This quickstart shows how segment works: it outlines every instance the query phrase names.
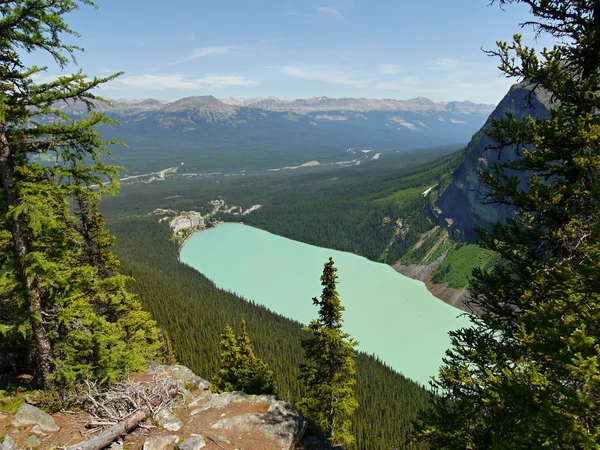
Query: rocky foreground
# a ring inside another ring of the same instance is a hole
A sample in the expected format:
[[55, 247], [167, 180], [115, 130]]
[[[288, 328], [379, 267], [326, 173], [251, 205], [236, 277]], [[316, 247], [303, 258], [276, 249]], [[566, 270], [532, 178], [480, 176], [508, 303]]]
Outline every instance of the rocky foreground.
[[[179, 386], [177, 398], [167, 407], [158, 406], [152, 409], [153, 414], [127, 434], [121, 435], [107, 446], [112, 450], [133, 449], [153, 450], [174, 449], [184, 450], [241, 449], [247, 450], [280, 449], [327, 449], [312, 438], [301, 441], [308, 421], [289, 404], [273, 396], [259, 395], [248, 395], [240, 392], [212, 393], [209, 388], [210, 384], [197, 376], [185, 366], [168, 366], [159, 368]], [[30, 404], [23, 404], [15, 415], [0, 415], [0, 450], [65, 448], [71, 450], [82, 449], [90, 439], [101, 435], [103, 431], [114, 425], [84, 412], [64, 411], [51, 415]], [[137, 378], [151, 383], [152, 376], [144, 374]]]

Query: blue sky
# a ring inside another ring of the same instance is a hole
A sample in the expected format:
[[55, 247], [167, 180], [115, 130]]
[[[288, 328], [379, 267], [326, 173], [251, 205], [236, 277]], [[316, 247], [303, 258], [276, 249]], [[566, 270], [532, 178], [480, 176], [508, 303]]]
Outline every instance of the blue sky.
[[[68, 39], [86, 50], [77, 56], [78, 65], [88, 75], [104, 75], [122, 70], [127, 73], [101, 90], [109, 98], [153, 98], [171, 100], [194, 95], [213, 95], [218, 98], [235, 97], [276, 97], [284, 99], [305, 98], [321, 95], [332, 97], [409, 98], [424, 96], [436, 101], [467, 100], [484, 103], [498, 103], [513, 82], [500, 76], [496, 60], [485, 55], [480, 48], [494, 49], [496, 40], [510, 40], [513, 33], [520, 32], [538, 48], [552, 43], [545, 38], [535, 43], [531, 30], [520, 30], [518, 24], [529, 18], [529, 10], [522, 5], [510, 5], [503, 12], [497, 4], [488, 7], [488, 0], [161, 0], [98, 0], [99, 10], [84, 6], [66, 18], [71, 27], [83, 35], [80, 39]], [[34, 54], [26, 62], [49, 66], [45, 77], [54, 77], [61, 72], [45, 56]]]

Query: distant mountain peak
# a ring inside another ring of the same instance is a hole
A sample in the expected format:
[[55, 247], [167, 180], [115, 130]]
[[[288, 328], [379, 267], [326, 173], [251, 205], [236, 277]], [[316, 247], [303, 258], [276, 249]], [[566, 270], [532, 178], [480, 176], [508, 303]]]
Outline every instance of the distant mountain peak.
[[[407, 100], [356, 98], [332, 98], [322, 95], [306, 99], [282, 100], [275, 97], [237, 98], [218, 99], [212, 95], [201, 95], [182, 98], [173, 102], [166, 102], [153, 99], [131, 100], [113, 100], [113, 107], [103, 104], [98, 104], [98, 110], [127, 115], [143, 112], [186, 113], [191, 121], [197, 117], [208, 117], [212, 121], [227, 120], [243, 110], [260, 110], [272, 112], [305, 115], [315, 113], [331, 113], [326, 117], [331, 121], [334, 116], [338, 121], [342, 116], [338, 113], [346, 114], [355, 113], [362, 114], [370, 112], [390, 112], [396, 115], [406, 113], [440, 114], [449, 113], [456, 116], [475, 114], [489, 115], [494, 109], [494, 105], [479, 104], [469, 101], [435, 102], [426, 97], [420, 96]], [[85, 113], [85, 104], [74, 104], [59, 107], [69, 109], [75, 113]], [[461, 118], [455, 117], [453, 123], [464, 123]], [[415, 122], [415, 127], [420, 126]], [[446, 119], [440, 119], [441, 123]]]

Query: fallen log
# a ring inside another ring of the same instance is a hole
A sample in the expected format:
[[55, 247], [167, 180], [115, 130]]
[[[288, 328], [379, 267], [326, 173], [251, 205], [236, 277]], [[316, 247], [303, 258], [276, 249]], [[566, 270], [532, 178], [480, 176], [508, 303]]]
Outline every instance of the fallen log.
[[151, 410], [147, 407], [142, 407], [141, 409], [122, 422], [115, 425], [102, 432], [96, 436], [73, 446], [70, 447], [66, 450], [100, 450], [109, 446], [120, 436], [126, 434], [137, 426], [141, 422], [151, 415]]

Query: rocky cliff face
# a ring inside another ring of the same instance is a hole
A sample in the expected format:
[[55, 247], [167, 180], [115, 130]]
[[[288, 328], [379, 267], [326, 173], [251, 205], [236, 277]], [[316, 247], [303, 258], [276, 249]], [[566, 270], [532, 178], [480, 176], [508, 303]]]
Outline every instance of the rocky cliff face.
[[527, 88], [522, 85], [514, 85], [492, 113], [483, 127], [475, 134], [465, 150], [464, 160], [454, 173], [452, 182], [439, 197], [437, 214], [440, 222], [445, 221], [453, 229], [461, 230], [468, 239], [473, 239], [475, 235], [474, 229], [488, 227], [490, 223], [503, 220], [514, 212], [509, 209], [495, 204], [491, 205], [485, 204], [485, 198], [486, 192], [479, 179], [479, 172], [487, 170], [494, 162], [505, 162], [516, 157], [515, 151], [511, 149], [505, 149], [501, 152], [489, 148], [494, 142], [487, 136], [486, 132], [491, 129], [491, 120], [501, 118], [508, 113], [512, 114], [518, 119], [523, 119], [529, 116], [549, 117], [550, 98], [547, 94], [537, 91], [533, 93]]

